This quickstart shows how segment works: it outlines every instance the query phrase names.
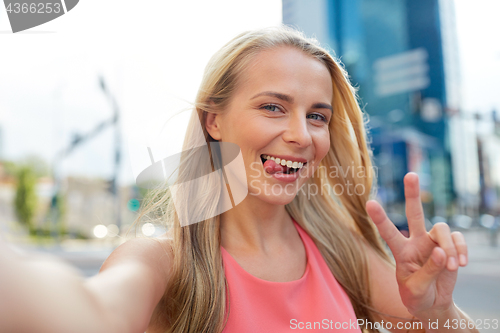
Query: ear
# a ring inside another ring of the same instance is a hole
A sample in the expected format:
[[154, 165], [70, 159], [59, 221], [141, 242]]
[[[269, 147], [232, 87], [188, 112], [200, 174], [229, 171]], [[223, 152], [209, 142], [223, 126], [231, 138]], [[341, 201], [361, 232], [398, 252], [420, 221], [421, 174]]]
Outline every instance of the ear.
[[213, 139], [217, 140], [221, 140], [220, 126], [219, 124], [220, 118], [218, 114], [210, 112], [206, 112], [205, 122], [205, 126], [207, 130], [207, 131]]

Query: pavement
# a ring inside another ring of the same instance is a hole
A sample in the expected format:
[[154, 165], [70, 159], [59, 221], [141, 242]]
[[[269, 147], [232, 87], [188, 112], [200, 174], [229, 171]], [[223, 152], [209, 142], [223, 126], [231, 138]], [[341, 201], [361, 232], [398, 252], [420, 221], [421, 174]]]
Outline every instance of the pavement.
[[[475, 321], [478, 327], [482, 324], [481, 332], [491, 332], [500, 333], [500, 244], [495, 247], [491, 247], [490, 236], [484, 229], [473, 229], [475, 230], [462, 231], [468, 244], [469, 262], [467, 266], [460, 268], [456, 285], [453, 293], [455, 303]], [[485, 325], [487, 318], [491, 324], [492, 320], [496, 320], [498, 324], [496, 329], [492, 328], [486, 329]], [[500, 243], [500, 232], [497, 236]]]

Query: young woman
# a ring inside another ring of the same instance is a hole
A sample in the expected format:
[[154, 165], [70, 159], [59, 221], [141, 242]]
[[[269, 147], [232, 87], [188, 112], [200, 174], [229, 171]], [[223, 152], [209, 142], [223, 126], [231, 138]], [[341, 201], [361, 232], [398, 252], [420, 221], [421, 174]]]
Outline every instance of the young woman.
[[[215, 54], [207, 66], [185, 141], [186, 152], [204, 143], [233, 143], [239, 147], [244, 169], [243, 183], [248, 184], [246, 197], [231, 209], [215, 209], [223, 199], [226, 187], [230, 193], [235, 187], [221, 185], [200, 187], [201, 196], [186, 192], [174, 199], [172, 191], [158, 190], [142, 214], [154, 214], [171, 227], [168, 235], [154, 240], [137, 238], [123, 244], [112, 253], [96, 276], [84, 282], [65, 266], [56, 263], [46, 266], [15, 259], [13, 254], [0, 254], [1, 265], [10, 271], [0, 279], [1, 294], [10, 295], [9, 303], [0, 300], [2, 332], [197, 332], [287, 332], [300, 329], [313, 330], [338, 329], [349, 332], [376, 332], [379, 326], [394, 332], [418, 331], [443, 332], [447, 321], [453, 332], [478, 332], [451, 299], [459, 268], [467, 264], [467, 247], [462, 234], [450, 231], [446, 224], [436, 224], [428, 233], [425, 229], [417, 175], [410, 172], [405, 178], [406, 211], [410, 230], [409, 239], [400, 234], [377, 202], [369, 200], [374, 179], [362, 114], [344, 69], [322, 48], [291, 28], [278, 27], [247, 32], [236, 37]], [[183, 156], [177, 184], [199, 177], [191, 151]], [[181, 226], [181, 212], [193, 208], [204, 217], [202, 221]], [[217, 155], [211, 150], [210, 158], [215, 170], [228, 161], [223, 152]], [[387, 242], [394, 256], [395, 263], [387, 253], [379, 235]], [[201, 123], [202, 142], [195, 136]]]

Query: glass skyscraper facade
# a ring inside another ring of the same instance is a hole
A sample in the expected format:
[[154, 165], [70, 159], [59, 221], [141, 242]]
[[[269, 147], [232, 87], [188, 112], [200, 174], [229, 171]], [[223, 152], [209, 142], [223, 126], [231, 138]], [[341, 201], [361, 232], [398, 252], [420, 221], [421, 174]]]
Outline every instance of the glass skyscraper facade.
[[283, 0], [283, 23], [293, 26], [316, 38], [324, 45], [342, 62], [349, 74], [351, 81], [357, 88], [363, 110], [369, 115], [374, 161], [378, 171], [378, 192], [380, 198], [393, 213], [402, 213], [404, 200], [403, 176], [409, 171], [416, 171], [420, 176], [423, 202], [428, 213], [445, 216], [449, 214], [449, 208], [454, 196], [450, 149], [448, 137], [448, 117], [459, 109], [459, 80], [453, 8], [449, 0]]

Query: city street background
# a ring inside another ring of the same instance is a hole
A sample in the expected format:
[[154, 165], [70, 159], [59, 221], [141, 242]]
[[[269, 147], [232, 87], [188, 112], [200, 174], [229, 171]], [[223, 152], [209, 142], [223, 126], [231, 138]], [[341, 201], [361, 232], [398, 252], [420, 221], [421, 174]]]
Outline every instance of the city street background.
[[[362, 108], [366, 112], [375, 165], [378, 171], [377, 197], [400, 232], [407, 233], [402, 178], [409, 171], [418, 173], [428, 229], [436, 222], [445, 222], [464, 233], [469, 247], [469, 264], [460, 270], [454, 294], [455, 303], [475, 320], [500, 319], [500, 133], [500, 45], [498, 41], [500, 0], [268, 0], [152, 1], [139, 4], [116, 0], [102, 1], [82, 1], [69, 13], [53, 21], [26, 31], [12, 34], [4, 7], [0, 8], [0, 136], [0, 232], [6, 240], [23, 249], [50, 253], [78, 267], [84, 276], [96, 275], [101, 264], [133, 227], [147, 191], [136, 184], [136, 177], [155, 160], [180, 152], [190, 112], [205, 66], [212, 54], [241, 31], [283, 23], [293, 26], [316, 38], [342, 62], [358, 90]], [[134, 228], [139, 237], [154, 237], [166, 231], [163, 227], [142, 219]]]

